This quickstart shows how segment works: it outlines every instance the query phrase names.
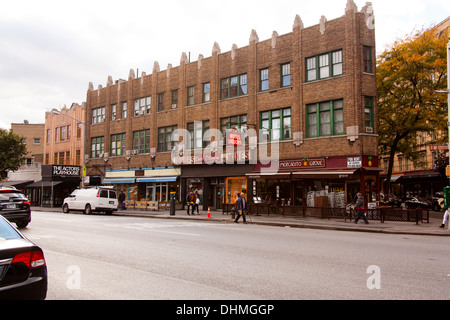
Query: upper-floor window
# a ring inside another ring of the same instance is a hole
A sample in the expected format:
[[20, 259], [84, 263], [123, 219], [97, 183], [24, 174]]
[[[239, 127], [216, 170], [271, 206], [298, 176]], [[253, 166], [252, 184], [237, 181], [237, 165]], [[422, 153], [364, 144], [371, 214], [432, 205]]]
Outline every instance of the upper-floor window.
[[122, 102], [122, 119], [126, 119], [127, 117], [127, 102]]
[[269, 69], [267, 68], [260, 70], [260, 91], [265, 91], [269, 90]]
[[143, 98], [135, 100], [134, 105], [134, 115], [135, 117], [140, 115], [149, 114], [150, 114], [151, 110], [151, 97], [146, 97], [144, 98]]
[[239, 96], [246, 95], [247, 93], [247, 74], [243, 74], [241, 75], [235, 76], [227, 78], [222, 79], [221, 82], [221, 99], [227, 99]]
[[110, 147], [111, 152], [111, 156], [122, 156], [125, 154], [126, 142], [126, 134], [124, 133], [119, 133], [121, 134], [117, 134], [111, 135], [111, 149]]
[[142, 154], [149, 153], [150, 151], [150, 130], [140, 130], [142, 131], [137, 131], [133, 132], [133, 152], [136, 154]]
[[307, 105], [307, 138], [316, 137], [338, 135], [344, 134], [344, 117], [343, 100], [327, 101]]
[[163, 111], [164, 109], [164, 92], [158, 94], [158, 112]]
[[312, 57], [306, 59], [306, 82], [313, 81], [338, 76], [343, 74], [343, 59], [342, 50], [335, 51]]
[[172, 90], [171, 94], [172, 96], [172, 101], [171, 108], [174, 109], [178, 108], [178, 90]]
[[178, 139], [174, 136], [172, 140], [172, 135], [176, 133], [177, 127], [175, 124], [174, 126], [170, 126], [161, 128], [158, 128], [158, 152], [162, 152], [171, 151], [175, 144]]
[[208, 102], [210, 102], [210, 83], [208, 82], [203, 84], [203, 94], [202, 101], [203, 103]]
[[187, 124], [187, 129], [190, 134], [190, 149], [198, 149], [205, 148], [209, 143], [209, 135], [208, 137], [207, 130], [209, 133], [210, 124], [209, 120], [205, 120], [207, 121], [198, 121], [190, 123]]
[[372, 47], [368, 46], [364, 46], [363, 48], [364, 62], [364, 72], [369, 73], [373, 73], [372, 62]]
[[104, 152], [104, 137], [94, 137], [96, 138], [91, 138], [91, 158], [99, 158]]
[[248, 141], [247, 134], [247, 115], [245, 114], [243, 115], [231, 116], [229, 117], [221, 118], [220, 123], [221, 129], [220, 127], [223, 137], [225, 146], [227, 143], [227, 135], [229, 131], [230, 130], [235, 129], [241, 134], [241, 138], [244, 144]]
[[281, 87], [286, 87], [291, 85], [291, 67], [290, 63], [286, 63], [281, 65]]
[[273, 110], [261, 112], [260, 117], [261, 138], [264, 142], [271, 141], [288, 140], [292, 138], [291, 121], [291, 108], [285, 108], [283, 109]]
[[373, 106], [373, 101], [374, 101], [373, 97], [364, 97], [364, 101], [365, 107], [364, 105], [365, 115], [365, 125], [366, 133], [373, 133], [374, 125]]
[[111, 106], [111, 120], [113, 121], [117, 119], [117, 106], [118, 105], [114, 104], [112, 105]]
[[105, 122], [105, 107], [101, 107], [92, 110], [92, 124], [102, 123]]
[[193, 86], [191, 86], [187, 88], [187, 106], [195, 105], [194, 104], [194, 99], [195, 87]]

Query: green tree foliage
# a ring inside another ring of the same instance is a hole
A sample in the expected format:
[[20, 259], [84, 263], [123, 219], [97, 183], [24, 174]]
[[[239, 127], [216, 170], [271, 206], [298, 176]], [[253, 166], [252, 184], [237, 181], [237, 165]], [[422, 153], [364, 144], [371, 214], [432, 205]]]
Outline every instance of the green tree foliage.
[[398, 40], [378, 57], [377, 66], [377, 77], [380, 147], [380, 154], [390, 155], [386, 190], [390, 190], [390, 181], [392, 174], [395, 153], [401, 153], [406, 158], [419, 165], [419, 160], [417, 150], [417, 134], [421, 132], [430, 133], [441, 130], [446, 133], [447, 123], [447, 100], [445, 95], [436, 94], [435, 90], [446, 89], [447, 53], [448, 32], [439, 38], [435, 29], [431, 28], [412, 33], [402, 40]]
[[7, 171], [13, 171], [17, 170], [25, 159], [27, 152], [26, 146], [22, 142], [22, 138], [10, 131], [0, 129], [0, 176], [3, 180], [7, 175]]

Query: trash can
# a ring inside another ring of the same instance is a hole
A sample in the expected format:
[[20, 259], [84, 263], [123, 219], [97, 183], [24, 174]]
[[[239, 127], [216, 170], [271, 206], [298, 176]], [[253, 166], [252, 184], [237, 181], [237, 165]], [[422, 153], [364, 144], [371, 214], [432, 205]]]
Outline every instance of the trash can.
[[175, 216], [175, 204], [176, 192], [170, 192], [170, 214], [171, 216]]

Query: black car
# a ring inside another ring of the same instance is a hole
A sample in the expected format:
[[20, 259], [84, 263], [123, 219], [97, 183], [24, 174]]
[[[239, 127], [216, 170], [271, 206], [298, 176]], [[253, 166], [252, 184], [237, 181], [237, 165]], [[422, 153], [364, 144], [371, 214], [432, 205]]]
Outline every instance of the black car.
[[417, 197], [414, 197], [406, 201], [405, 202], [405, 206], [407, 209], [412, 208], [430, 209], [430, 204]]
[[31, 220], [31, 210], [30, 201], [23, 195], [21, 191], [16, 189], [13, 187], [0, 187], [0, 215], [4, 216], [7, 220], [11, 222], [16, 224], [18, 228], [24, 228], [28, 225]]
[[47, 293], [47, 267], [42, 249], [31, 242], [27, 239], [4, 218], [0, 216], [0, 299], [9, 299], [20, 300], [24, 299], [31, 300], [45, 300]]

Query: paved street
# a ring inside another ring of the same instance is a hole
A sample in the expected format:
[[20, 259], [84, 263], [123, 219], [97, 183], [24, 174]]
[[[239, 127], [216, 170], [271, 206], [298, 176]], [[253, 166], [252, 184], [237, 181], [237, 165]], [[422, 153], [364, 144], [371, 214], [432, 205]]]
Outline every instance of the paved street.
[[448, 254], [448, 237], [441, 237], [353, 232], [272, 227], [252, 224], [248, 225], [220, 222], [156, 219], [137, 217], [71, 214], [66, 215], [59, 212], [33, 212], [33, 221], [22, 232], [44, 249], [49, 271], [49, 290], [47, 299], [201, 299], [255, 299], [450, 299], [450, 258]]

